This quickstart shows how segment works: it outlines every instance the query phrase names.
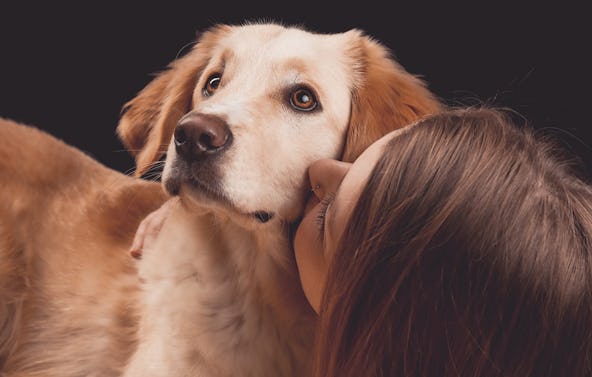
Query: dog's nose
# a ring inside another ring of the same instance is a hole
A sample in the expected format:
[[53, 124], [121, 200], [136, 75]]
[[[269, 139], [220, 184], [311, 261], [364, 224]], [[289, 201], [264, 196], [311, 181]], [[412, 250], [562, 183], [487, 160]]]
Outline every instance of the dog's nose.
[[208, 154], [214, 154], [224, 149], [232, 142], [232, 135], [226, 122], [219, 117], [211, 115], [201, 114], [188, 114], [179, 121], [174, 132], [174, 141], [176, 150], [179, 155], [188, 160], [196, 159]]

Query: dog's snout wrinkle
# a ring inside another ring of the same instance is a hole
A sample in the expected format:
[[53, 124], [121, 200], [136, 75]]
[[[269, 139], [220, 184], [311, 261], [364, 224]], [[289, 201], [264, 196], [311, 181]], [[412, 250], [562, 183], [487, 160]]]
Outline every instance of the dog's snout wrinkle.
[[174, 142], [177, 153], [183, 158], [190, 161], [198, 159], [208, 154], [215, 154], [221, 151], [230, 145], [232, 141], [232, 135], [226, 122], [219, 117], [210, 115], [200, 114], [189, 114], [180, 121], [174, 131]]

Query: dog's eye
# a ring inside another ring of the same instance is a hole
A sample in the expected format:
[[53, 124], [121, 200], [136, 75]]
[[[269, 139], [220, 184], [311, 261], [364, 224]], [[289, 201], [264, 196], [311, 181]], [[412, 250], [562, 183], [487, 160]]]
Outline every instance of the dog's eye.
[[311, 111], [316, 108], [318, 103], [314, 95], [310, 89], [304, 87], [300, 87], [292, 92], [290, 96], [290, 103], [292, 107], [296, 110], [301, 111]]
[[220, 84], [221, 78], [221, 74], [217, 73], [215, 73], [208, 77], [206, 84], [203, 89], [203, 95], [205, 96], [209, 96], [213, 94], [218, 88]]

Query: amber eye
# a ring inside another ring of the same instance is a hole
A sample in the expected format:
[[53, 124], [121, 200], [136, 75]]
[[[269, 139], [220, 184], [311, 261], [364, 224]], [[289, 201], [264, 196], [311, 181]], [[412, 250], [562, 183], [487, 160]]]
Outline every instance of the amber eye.
[[208, 78], [202, 92], [204, 96], [209, 96], [213, 94], [218, 88], [220, 84], [221, 78], [221, 74], [217, 73], [215, 73], [208, 77]]
[[296, 110], [301, 111], [311, 111], [315, 109], [318, 104], [316, 99], [314, 95], [310, 89], [304, 87], [300, 87], [292, 92], [290, 96], [290, 103], [292, 107]]

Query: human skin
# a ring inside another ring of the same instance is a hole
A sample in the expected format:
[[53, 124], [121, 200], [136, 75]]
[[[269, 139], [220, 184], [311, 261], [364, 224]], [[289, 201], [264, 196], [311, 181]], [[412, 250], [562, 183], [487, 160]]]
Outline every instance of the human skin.
[[352, 163], [329, 159], [318, 160], [310, 166], [308, 172], [313, 194], [306, 205], [303, 218], [295, 233], [294, 240], [294, 249], [302, 286], [308, 301], [318, 314], [328, 269], [336, 250], [340, 239], [354, 207], [370, 176], [372, 170], [381, 156], [388, 141], [400, 134], [402, 130], [395, 130], [378, 140], [370, 146]]

